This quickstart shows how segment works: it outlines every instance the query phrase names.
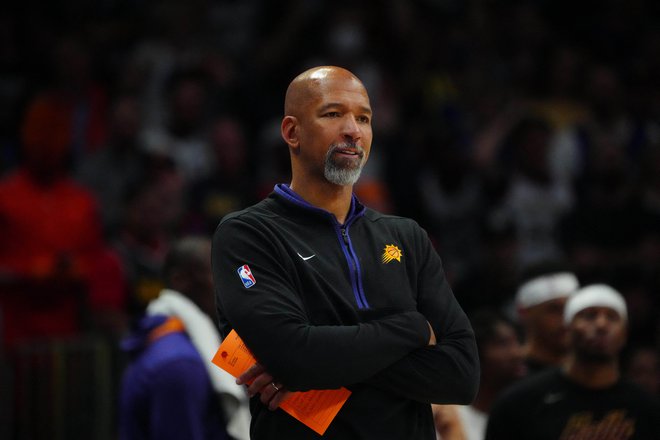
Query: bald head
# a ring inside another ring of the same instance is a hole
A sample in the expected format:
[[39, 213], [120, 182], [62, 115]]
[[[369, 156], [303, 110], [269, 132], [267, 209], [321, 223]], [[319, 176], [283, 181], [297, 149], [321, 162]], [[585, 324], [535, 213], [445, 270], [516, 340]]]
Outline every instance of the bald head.
[[302, 110], [311, 102], [320, 95], [333, 83], [337, 81], [349, 81], [357, 84], [364, 89], [362, 82], [352, 73], [346, 69], [335, 66], [319, 66], [307, 70], [296, 77], [288, 86], [285, 98], [284, 110], [285, 116], [288, 115], [299, 117]]

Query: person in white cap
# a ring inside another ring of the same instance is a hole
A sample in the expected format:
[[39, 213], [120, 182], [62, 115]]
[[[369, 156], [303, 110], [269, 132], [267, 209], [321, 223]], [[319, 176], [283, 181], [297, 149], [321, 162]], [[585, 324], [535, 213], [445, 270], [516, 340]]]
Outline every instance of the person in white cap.
[[576, 276], [559, 263], [541, 263], [529, 268], [525, 277], [526, 281], [521, 284], [516, 293], [515, 304], [518, 317], [524, 333], [524, 352], [528, 373], [532, 374], [541, 371], [547, 367], [559, 365], [565, 358], [568, 346], [567, 334], [563, 321], [563, 313], [565, 304], [571, 294], [577, 290], [579, 286]]
[[546, 439], [651, 440], [660, 439], [660, 402], [648, 392], [622, 377], [619, 366], [619, 355], [626, 342], [627, 332], [627, 309], [624, 297], [611, 287], [601, 283], [582, 288], [568, 300], [564, 312], [564, 320], [569, 332], [569, 353], [561, 368], [550, 369], [537, 375], [526, 378], [505, 391], [493, 406], [487, 428], [486, 440]]

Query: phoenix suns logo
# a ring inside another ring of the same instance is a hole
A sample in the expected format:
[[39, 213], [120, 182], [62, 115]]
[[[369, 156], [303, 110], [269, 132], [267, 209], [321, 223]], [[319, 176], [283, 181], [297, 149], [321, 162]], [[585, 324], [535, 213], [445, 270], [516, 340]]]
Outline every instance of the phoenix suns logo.
[[385, 246], [384, 251], [382, 256], [382, 260], [383, 264], [387, 264], [394, 260], [401, 262], [402, 251], [395, 245], [391, 244]]

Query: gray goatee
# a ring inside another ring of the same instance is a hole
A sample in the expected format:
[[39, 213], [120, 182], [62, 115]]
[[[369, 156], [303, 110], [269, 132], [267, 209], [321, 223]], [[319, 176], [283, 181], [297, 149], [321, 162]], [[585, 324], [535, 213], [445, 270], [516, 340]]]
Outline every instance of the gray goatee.
[[[347, 143], [334, 144], [330, 147], [326, 155], [324, 173], [325, 178], [330, 182], [334, 184], [343, 186], [355, 184], [359, 178], [364, 164], [364, 151], [362, 147], [354, 143], [345, 142]], [[345, 149], [350, 148], [355, 149], [360, 159], [357, 164], [349, 160], [336, 160], [333, 154], [337, 149]]]

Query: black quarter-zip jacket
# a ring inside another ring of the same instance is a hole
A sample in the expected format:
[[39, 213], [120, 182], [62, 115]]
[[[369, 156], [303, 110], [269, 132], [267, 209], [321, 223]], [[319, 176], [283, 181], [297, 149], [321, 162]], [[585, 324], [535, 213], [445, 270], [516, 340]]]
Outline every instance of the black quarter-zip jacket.
[[[411, 219], [381, 214], [362, 205], [353, 197], [349, 214], [342, 226], [330, 212], [311, 206], [285, 185], [278, 185], [267, 198], [253, 206], [227, 216], [220, 223], [213, 237], [212, 263], [219, 322], [224, 337], [234, 328], [262, 365], [289, 390], [332, 389], [344, 386], [353, 392], [323, 437], [281, 410], [269, 411], [255, 396], [251, 400], [252, 424], [252, 439], [436, 439], [430, 403], [470, 403], [477, 391], [479, 372], [476, 344], [468, 319], [457, 302], [445, 278], [440, 259], [423, 229]], [[436, 346], [427, 346], [430, 335], [429, 322], [438, 340]]]

